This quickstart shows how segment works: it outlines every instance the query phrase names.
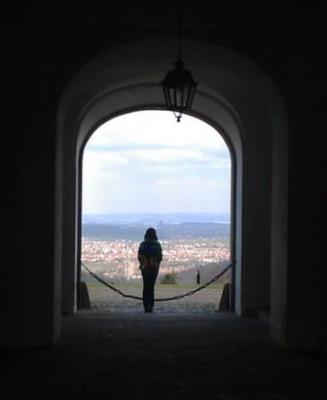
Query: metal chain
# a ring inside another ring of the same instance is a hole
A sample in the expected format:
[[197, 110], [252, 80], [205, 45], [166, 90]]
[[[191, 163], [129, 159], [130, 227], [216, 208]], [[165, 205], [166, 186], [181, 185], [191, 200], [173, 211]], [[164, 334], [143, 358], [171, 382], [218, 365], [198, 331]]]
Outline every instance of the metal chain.
[[[155, 299], [155, 302], [166, 301], [177, 300], [192, 295], [197, 292], [205, 288], [211, 284], [216, 281], [228, 271], [234, 264], [231, 263], [214, 277], [209, 281], [195, 289], [189, 291], [183, 294], [172, 297]], [[82, 261], [81, 265], [90, 275], [103, 284], [107, 287], [119, 294], [125, 298], [129, 298], [137, 300], [143, 300], [142, 297], [125, 294], [125, 293], [111, 285], [89, 269]]]

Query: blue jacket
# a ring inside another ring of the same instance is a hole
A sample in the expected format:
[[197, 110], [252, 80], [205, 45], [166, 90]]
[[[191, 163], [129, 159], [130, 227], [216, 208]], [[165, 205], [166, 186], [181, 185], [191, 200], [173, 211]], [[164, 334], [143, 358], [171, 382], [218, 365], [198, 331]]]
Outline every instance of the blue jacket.
[[140, 269], [159, 269], [159, 266], [162, 259], [162, 249], [160, 243], [156, 240], [145, 240], [140, 244], [138, 252], [138, 259], [140, 263]]

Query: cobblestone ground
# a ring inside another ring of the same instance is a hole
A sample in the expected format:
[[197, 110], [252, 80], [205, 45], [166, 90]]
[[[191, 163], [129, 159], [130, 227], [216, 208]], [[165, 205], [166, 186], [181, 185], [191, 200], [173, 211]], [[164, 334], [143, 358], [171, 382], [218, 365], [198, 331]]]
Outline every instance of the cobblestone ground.
[[[221, 297], [222, 289], [217, 287], [213, 288], [206, 288], [192, 295], [182, 299], [163, 302], [156, 302], [154, 310], [155, 313], [172, 313], [187, 312], [191, 313], [214, 312], [218, 311], [219, 302]], [[92, 306], [92, 310], [96, 311], [136, 313], [143, 313], [143, 309], [142, 302], [138, 300], [122, 298], [122, 296], [106, 287], [89, 285], [88, 290]], [[190, 290], [189, 288], [183, 288], [169, 287], [169, 285], [156, 285], [155, 294], [156, 298], [171, 297], [182, 294]], [[122, 289], [124, 293], [136, 296], [142, 296], [142, 286], [136, 288], [134, 287]]]

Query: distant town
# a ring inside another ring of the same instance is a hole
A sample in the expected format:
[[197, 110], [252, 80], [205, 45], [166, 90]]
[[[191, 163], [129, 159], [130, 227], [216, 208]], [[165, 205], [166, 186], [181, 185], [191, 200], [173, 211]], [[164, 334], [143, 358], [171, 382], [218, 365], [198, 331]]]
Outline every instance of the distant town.
[[[167, 224], [160, 223], [158, 227], [158, 235], [163, 251], [163, 258], [160, 269], [160, 274], [177, 274], [186, 277], [190, 270], [194, 277], [195, 271], [203, 270], [209, 265], [214, 273], [230, 261], [229, 224], [204, 222], [193, 223]], [[140, 224], [130, 222], [126, 224], [118, 223], [113, 224], [107, 223], [83, 223], [82, 248], [82, 259], [84, 263], [91, 267], [93, 271], [112, 281], [122, 280], [130, 282], [141, 278], [137, 254], [139, 245], [143, 238], [145, 226]]]
[[[131, 280], [140, 278], [140, 272], [137, 257], [139, 242], [128, 240], [119, 240], [113, 241], [95, 240], [84, 238], [82, 242], [82, 259], [88, 265], [92, 265], [94, 271], [100, 272], [105, 276], [111, 279], [119, 277]], [[160, 269], [160, 274], [177, 273], [187, 270], [197, 268], [209, 263], [214, 263], [219, 264], [230, 259], [230, 251], [228, 246], [224, 243], [214, 239], [199, 239], [189, 239], [167, 240], [161, 241], [163, 252], [163, 259]]]

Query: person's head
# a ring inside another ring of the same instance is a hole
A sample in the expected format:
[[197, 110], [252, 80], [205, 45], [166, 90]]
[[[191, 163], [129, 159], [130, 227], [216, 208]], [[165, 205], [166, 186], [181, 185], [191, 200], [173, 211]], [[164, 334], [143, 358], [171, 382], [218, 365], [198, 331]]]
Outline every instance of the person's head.
[[144, 239], [147, 240], [158, 240], [156, 232], [154, 228], [148, 228], [145, 234]]

